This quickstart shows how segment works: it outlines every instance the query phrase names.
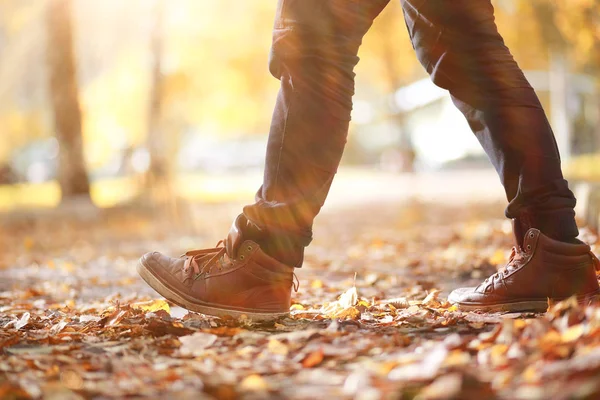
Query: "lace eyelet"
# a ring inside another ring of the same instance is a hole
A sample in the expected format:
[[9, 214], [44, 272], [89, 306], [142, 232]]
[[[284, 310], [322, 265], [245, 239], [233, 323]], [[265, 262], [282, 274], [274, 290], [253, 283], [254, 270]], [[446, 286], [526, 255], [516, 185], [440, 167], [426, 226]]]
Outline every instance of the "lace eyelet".
[[535, 235], [532, 231], [529, 235], [530, 238], [534, 238], [535, 236]]
[[245, 256], [244, 255], [240, 255], [239, 259], [240, 257], [240, 260], [244, 260]]
[[249, 251], [253, 250], [252, 249], [252, 246], [248, 246], [247, 249]]
[[527, 250], [531, 250], [532, 246], [531, 248], [531, 245], [527, 245], [526, 248]]

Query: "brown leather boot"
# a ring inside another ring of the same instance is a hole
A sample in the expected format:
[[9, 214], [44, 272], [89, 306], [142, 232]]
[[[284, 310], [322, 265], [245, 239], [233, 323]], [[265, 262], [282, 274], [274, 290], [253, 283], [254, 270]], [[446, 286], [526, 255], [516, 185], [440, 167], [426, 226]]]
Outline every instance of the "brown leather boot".
[[220, 241], [216, 248], [191, 251], [178, 258], [172, 258], [157, 252], [145, 254], [139, 261], [137, 268], [138, 273], [150, 286], [167, 299], [189, 310], [215, 316], [230, 316], [238, 318], [244, 315], [253, 320], [273, 319], [287, 315], [289, 312], [294, 275], [294, 268], [281, 263], [263, 252], [258, 244], [251, 240], [244, 240], [242, 228], [245, 224], [244, 216], [240, 215], [235, 221], [225, 241]]
[[567, 243], [554, 240], [544, 235], [538, 229], [532, 228], [525, 233], [524, 238], [516, 237], [517, 242], [507, 265], [475, 288], [460, 288], [453, 291], [447, 299], [463, 310], [479, 310], [491, 312], [501, 311], [520, 312], [526, 311], [545, 312], [548, 306], [548, 300], [558, 301], [574, 296], [582, 303], [586, 303], [599, 297], [600, 292], [596, 272], [600, 267], [600, 263], [586, 243]]

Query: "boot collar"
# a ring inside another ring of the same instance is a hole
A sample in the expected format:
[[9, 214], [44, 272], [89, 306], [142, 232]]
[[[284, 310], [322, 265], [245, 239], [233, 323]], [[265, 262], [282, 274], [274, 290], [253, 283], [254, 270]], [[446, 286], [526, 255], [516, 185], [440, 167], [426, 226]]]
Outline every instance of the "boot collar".
[[238, 250], [243, 241], [243, 227], [246, 223], [245, 217], [241, 213], [234, 221], [231, 227], [228, 235], [225, 242], [225, 246], [227, 254], [230, 258], [235, 258]]
[[234, 221], [231, 227], [228, 235], [225, 241], [225, 246], [228, 256], [232, 258], [236, 258], [239, 248], [245, 240], [251, 240], [258, 243], [264, 234], [259, 228], [250, 222], [244, 214], [240, 214]]

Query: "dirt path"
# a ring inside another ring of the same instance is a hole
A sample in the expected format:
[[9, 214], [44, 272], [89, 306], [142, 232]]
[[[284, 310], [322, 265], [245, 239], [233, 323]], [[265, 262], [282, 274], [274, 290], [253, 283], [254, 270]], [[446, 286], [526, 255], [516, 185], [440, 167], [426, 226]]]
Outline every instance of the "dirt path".
[[167, 218], [151, 218], [129, 210], [104, 211], [95, 217], [78, 221], [50, 216], [13, 219], [1, 225], [0, 292], [0, 398], [221, 398], [384, 398], [457, 399], [508, 398], [512, 399], [595, 398], [600, 394], [600, 308], [558, 304], [544, 316], [464, 314], [444, 301], [448, 290], [458, 285], [476, 283], [505, 262], [511, 244], [510, 227], [502, 218], [502, 203], [442, 204], [392, 199], [326, 208], [316, 223], [315, 239], [306, 256], [306, 264], [298, 273], [302, 285], [294, 296], [291, 317], [260, 326], [247, 321], [222, 320], [191, 313], [165, 303], [136, 276], [133, 262], [143, 253], [152, 249], [177, 254], [191, 247], [212, 245], [223, 235], [240, 204], [188, 207], [187, 224], [174, 224]]

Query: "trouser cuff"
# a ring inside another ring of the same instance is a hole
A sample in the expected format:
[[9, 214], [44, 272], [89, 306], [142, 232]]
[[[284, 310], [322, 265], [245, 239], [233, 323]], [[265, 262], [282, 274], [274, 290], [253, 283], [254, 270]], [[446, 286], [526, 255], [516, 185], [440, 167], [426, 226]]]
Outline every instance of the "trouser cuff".
[[304, 236], [268, 226], [260, 225], [253, 220], [245, 213], [244, 214], [247, 220], [248, 224], [243, 230], [244, 238], [250, 239], [256, 241], [264, 252], [270, 256], [287, 265], [299, 268], [302, 266], [305, 246], [309, 244], [312, 239]]
[[580, 234], [575, 219], [575, 212], [572, 210], [561, 210], [561, 211], [534, 213], [526, 211], [521, 213], [518, 218], [524, 228], [534, 228], [538, 229], [545, 235], [556, 240], [568, 242], [575, 238]]

